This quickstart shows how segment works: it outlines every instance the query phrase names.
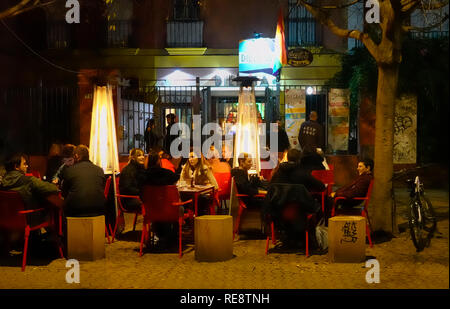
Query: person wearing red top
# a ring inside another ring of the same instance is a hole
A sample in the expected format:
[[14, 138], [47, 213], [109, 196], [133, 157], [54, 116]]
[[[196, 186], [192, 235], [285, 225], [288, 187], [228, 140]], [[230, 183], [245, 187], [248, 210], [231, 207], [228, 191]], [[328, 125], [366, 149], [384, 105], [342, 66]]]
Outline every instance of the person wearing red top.
[[349, 209], [358, 205], [362, 202], [359, 200], [352, 200], [352, 198], [359, 197], [365, 197], [367, 193], [370, 183], [373, 178], [372, 173], [374, 164], [373, 160], [369, 159], [364, 159], [358, 163], [357, 169], [359, 174], [357, 178], [351, 183], [339, 189], [335, 192], [330, 193], [332, 198], [339, 197], [345, 197], [347, 200], [342, 200], [337, 203], [345, 209]]

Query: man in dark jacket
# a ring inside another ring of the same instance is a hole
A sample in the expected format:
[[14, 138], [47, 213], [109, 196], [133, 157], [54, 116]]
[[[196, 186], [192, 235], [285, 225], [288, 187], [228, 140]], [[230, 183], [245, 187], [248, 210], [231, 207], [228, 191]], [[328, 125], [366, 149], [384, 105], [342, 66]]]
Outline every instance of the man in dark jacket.
[[340, 205], [345, 209], [350, 209], [362, 203], [358, 200], [352, 200], [352, 198], [359, 197], [365, 197], [367, 193], [370, 183], [373, 179], [372, 172], [374, 164], [373, 160], [369, 159], [364, 159], [358, 163], [357, 169], [359, 174], [357, 178], [351, 183], [339, 189], [335, 192], [330, 193], [332, 198], [339, 197], [344, 197], [347, 199], [339, 201], [339, 205]]
[[102, 168], [95, 165], [89, 160], [89, 151], [87, 147], [83, 145], [78, 145], [74, 152], [75, 164], [64, 171], [62, 187], [62, 193], [66, 203], [64, 212], [66, 217], [83, 217], [104, 215], [106, 210], [105, 207], [105, 198], [104, 193], [106, 180]]
[[261, 206], [261, 199], [255, 198], [254, 195], [259, 194], [265, 194], [268, 192], [262, 189], [264, 185], [263, 184], [260, 179], [255, 176], [249, 177], [248, 172], [252, 166], [252, 159], [250, 155], [246, 153], [239, 154], [238, 161], [239, 167], [233, 168], [231, 171], [231, 176], [233, 177], [239, 194], [244, 194], [249, 196], [242, 199], [247, 206]]
[[[28, 166], [25, 157], [19, 154], [16, 154], [6, 159], [5, 165], [6, 175], [4, 176], [0, 185], [0, 190], [11, 190], [19, 193], [25, 205], [26, 209], [32, 210], [44, 207], [49, 209], [53, 206], [57, 207], [63, 205], [51, 205], [47, 199], [49, 196], [58, 194], [58, 189], [55, 185], [39, 179], [33, 176], [25, 176]], [[48, 210], [29, 214], [27, 216], [27, 220], [30, 225], [38, 225], [45, 221], [49, 214]]]
[[166, 116], [166, 117], [168, 124], [166, 128], [166, 134], [164, 140], [164, 147], [165, 151], [169, 154], [171, 153], [170, 150], [171, 143], [178, 137], [179, 137], [179, 134], [170, 135], [172, 134], [170, 134], [172, 126], [176, 123], [176, 115], [172, 113], [167, 115]]
[[326, 188], [323, 183], [312, 176], [309, 170], [303, 168], [299, 163], [301, 154], [299, 150], [295, 149], [290, 149], [287, 154], [288, 162], [284, 162], [279, 165], [273, 175], [271, 179], [270, 183], [280, 183], [297, 184], [301, 184], [305, 186], [308, 191], [313, 192], [317, 192], [322, 191]]
[[145, 147], [147, 153], [148, 153], [152, 150], [156, 151], [159, 147], [159, 142], [160, 138], [155, 132], [155, 121], [152, 117], [152, 119], [149, 119], [147, 123], [146, 128], [144, 135]]
[[322, 125], [317, 122], [318, 116], [316, 111], [311, 111], [309, 121], [303, 122], [300, 128], [298, 137], [299, 143], [303, 151], [306, 149], [311, 149], [315, 151], [317, 147], [323, 149], [324, 143], [324, 134]]

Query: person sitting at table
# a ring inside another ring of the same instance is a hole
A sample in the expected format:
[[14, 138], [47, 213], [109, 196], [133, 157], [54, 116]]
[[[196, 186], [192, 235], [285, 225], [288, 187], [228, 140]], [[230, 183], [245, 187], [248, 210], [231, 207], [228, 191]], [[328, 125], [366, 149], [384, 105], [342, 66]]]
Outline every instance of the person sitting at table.
[[[33, 213], [27, 214], [27, 223], [32, 226], [38, 225], [48, 220], [52, 209], [56, 209], [62, 206], [62, 203], [58, 205], [50, 203], [47, 198], [52, 195], [57, 195], [59, 191], [56, 185], [39, 179], [33, 176], [25, 176], [28, 166], [24, 155], [20, 154], [14, 154], [6, 158], [4, 165], [6, 172], [0, 185], [0, 190], [10, 191], [14, 191], [19, 193], [27, 210], [43, 208], [46, 210]], [[10, 240], [13, 243], [18, 240], [16, 235], [12, 235]], [[37, 232], [41, 234], [46, 234], [47, 231], [42, 229]]]
[[[205, 158], [201, 155], [197, 155], [194, 151], [190, 152], [188, 160], [183, 167], [180, 177], [180, 182], [182, 185], [185, 184], [189, 186], [196, 185], [210, 185], [214, 186], [215, 191], [219, 188], [216, 180], [211, 169], [206, 162]], [[208, 214], [209, 205], [213, 202], [214, 197], [208, 194], [201, 194], [198, 199], [198, 210], [200, 214]], [[181, 194], [182, 201], [189, 198], [185, 194]]]
[[324, 184], [319, 180], [312, 176], [310, 171], [305, 168], [300, 164], [301, 153], [299, 150], [292, 148], [287, 153], [287, 162], [280, 163], [274, 171], [274, 173], [271, 179], [270, 183], [282, 183], [299, 184], [303, 184], [309, 192], [316, 192], [323, 191], [325, 188]]
[[56, 173], [59, 168], [60, 168], [62, 159], [62, 151], [63, 145], [58, 143], [53, 143], [50, 148], [48, 153], [46, 171], [45, 173], [44, 180], [51, 182], [53, 177]]
[[267, 192], [264, 188], [260, 178], [254, 177], [249, 178], [248, 172], [252, 166], [252, 158], [250, 154], [246, 153], [241, 153], [238, 158], [238, 162], [239, 166], [232, 169], [231, 172], [231, 176], [233, 177], [239, 194], [245, 194], [249, 196], [248, 198], [244, 196], [243, 200], [247, 206], [253, 205], [254, 206], [260, 205], [262, 200], [261, 198], [255, 198], [254, 195], [259, 194], [266, 194]]
[[324, 159], [324, 157], [322, 157], [321, 153], [323, 154], [322, 150], [320, 148], [319, 152], [316, 148], [312, 148], [306, 145], [301, 155], [300, 164], [302, 168], [309, 171], [310, 172], [313, 170], [322, 170], [326, 169], [323, 163]]
[[62, 183], [62, 194], [65, 199], [64, 213], [66, 217], [84, 217], [105, 215], [106, 211], [106, 202], [104, 193], [106, 180], [103, 169], [93, 164], [89, 159], [89, 149], [84, 145], [78, 145], [74, 152], [75, 164], [64, 170], [63, 175], [64, 180]]
[[372, 171], [373, 171], [374, 164], [373, 160], [369, 158], [364, 159], [359, 161], [357, 167], [358, 175], [353, 182], [340, 188], [334, 192], [330, 193], [331, 200], [328, 201], [328, 208], [332, 208], [330, 206], [334, 201], [333, 199], [337, 197], [343, 197], [346, 199], [338, 201], [337, 207], [341, 207], [348, 210], [362, 203], [362, 201], [358, 200], [352, 200], [353, 198], [358, 197], [365, 197], [369, 188], [370, 183], [373, 179]]
[[150, 151], [148, 158], [147, 168], [145, 172], [142, 185], [173, 185], [179, 180], [179, 176], [172, 171], [172, 170], [161, 167], [161, 158], [159, 154], [154, 151]]
[[51, 176], [51, 178], [52, 179], [48, 180], [57, 185], [61, 185], [63, 180], [62, 177], [64, 170], [74, 164], [74, 152], [76, 147], [71, 144], [67, 144], [63, 146], [62, 151], [62, 157], [59, 168], [57, 170], [55, 174]]
[[[143, 182], [145, 175], [145, 158], [143, 150], [139, 148], [133, 148], [129, 154], [129, 160], [128, 164], [124, 167], [120, 175], [119, 190], [121, 195], [139, 195], [141, 183]], [[124, 208], [129, 211], [136, 211], [141, 209], [141, 204], [139, 200], [130, 198], [122, 198], [121, 202]]]
[[194, 151], [190, 152], [188, 160], [184, 166], [181, 172], [180, 178], [180, 182], [185, 183], [189, 185], [213, 185], [218, 190], [218, 185], [216, 180], [213, 175], [212, 170], [207, 164], [203, 156], [198, 156]]
[[[154, 151], [149, 151], [147, 167], [145, 174], [144, 180], [140, 189], [142, 193], [143, 185], [161, 186], [170, 185], [175, 185], [179, 178], [179, 176], [172, 171], [161, 167], [161, 159], [159, 154]], [[176, 224], [160, 222], [152, 223], [152, 228], [156, 235], [155, 240], [160, 248], [164, 249], [176, 243], [177, 239], [177, 228]]]

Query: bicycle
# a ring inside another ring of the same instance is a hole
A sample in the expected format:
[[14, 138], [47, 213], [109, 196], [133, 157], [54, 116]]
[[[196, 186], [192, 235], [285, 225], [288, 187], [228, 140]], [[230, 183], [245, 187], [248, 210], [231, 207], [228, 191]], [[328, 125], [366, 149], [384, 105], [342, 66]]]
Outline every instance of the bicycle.
[[414, 180], [410, 179], [406, 181], [409, 187], [411, 199], [408, 206], [408, 214], [409, 216], [408, 221], [411, 237], [417, 252], [422, 251], [425, 247], [429, 247], [432, 238], [436, 230], [437, 222], [436, 217], [431, 202], [425, 194], [424, 186], [417, 175]]

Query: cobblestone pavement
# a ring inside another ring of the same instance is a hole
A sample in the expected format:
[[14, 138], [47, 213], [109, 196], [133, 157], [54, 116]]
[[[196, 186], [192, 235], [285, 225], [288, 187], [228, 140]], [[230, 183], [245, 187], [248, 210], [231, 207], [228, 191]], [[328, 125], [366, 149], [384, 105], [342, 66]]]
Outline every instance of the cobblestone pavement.
[[[106, 246], [106, 259], [90, 262], [80, 262], [80, 284], [66, 284], [66, 260], [60, 259], [43, 261], [30, 256], [25, 273], [20, 271], [21, 255], [5, 260], [0, 260], [0, 288], [5, 289], [123, 289], [269, 289], [449, 289], [449, 225], [448, 214], [449, 206], [448, 191], [438, 190], [426, 190], [438, 215], [438, 229], [441, 234], [432, 239], [431, 246], [420, 253], [416, 252], [407, 230], [401, 233], [396, 237], [386, 241], [375, 240], [373, 248], [367, 247], [366, 254], [367, 258], [376, 258], [380, 264], [380, 283], [368, 284], [365, 279], [368, 270], [364, 263], [329, 263], [327, 255], [314, 254], [307, 259], [303, 252], [292, 252], [288, 253], [272, 252], [268, 255], [264, 255], [265, 239], [242, 239], [234, 242], [234, 258], [224, 262], [207, 263], [195, 261], [193, 245], [189, 244], [185, 247], [183, 258], [178, 258], [177, 249], [167, 253], [157, 253], [147, 252], [142, 257], [138, 256], [140, 229], [139, 223], [136, 232], [129, 231], [132, 217], [126, 217], [127, 224], [126, 237]], [[398, 192], [400, 227], [405, 222], [404, 209], [407, 197], [405, 192]]]

